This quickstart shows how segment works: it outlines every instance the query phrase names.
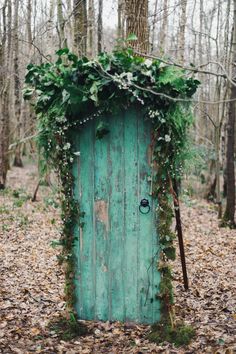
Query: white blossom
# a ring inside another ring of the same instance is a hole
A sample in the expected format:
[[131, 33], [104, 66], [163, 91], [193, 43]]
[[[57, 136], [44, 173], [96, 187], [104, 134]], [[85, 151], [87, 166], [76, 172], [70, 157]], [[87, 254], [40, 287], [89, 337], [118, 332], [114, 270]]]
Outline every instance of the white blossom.
[[62, 116], [58, 116], [56, 117], [56, 121], [62, 123], [67, 121], [66, 117], [64, 115]]
[[154, 118], [159, 116], [160, 115], [159, 111], [154, 111], [150, 110], [149, 113], [150, 118]]
[[69, 142], [65, 144], [63, 148], [63, 150], [69, 150], [71, 146], [71, 144]]
[[145, 66], [149, 68], [152, 64], [152, 60], [150, 59], [146, 59], [144, 62], [144, 64], [147, 65]]
[[165, 63], [161, 62], [159, 66], [159, 68], [163, 68], [167, 66]]
[[80, 151], [76, 151], [78, 152], [74, 152], [75, 157], [76, 156], [80, 156]]
[[170, 136], [166, 134], [164, 139], [165, 139], [166, 142], [170, 142], [171, 141], [171, 137]]

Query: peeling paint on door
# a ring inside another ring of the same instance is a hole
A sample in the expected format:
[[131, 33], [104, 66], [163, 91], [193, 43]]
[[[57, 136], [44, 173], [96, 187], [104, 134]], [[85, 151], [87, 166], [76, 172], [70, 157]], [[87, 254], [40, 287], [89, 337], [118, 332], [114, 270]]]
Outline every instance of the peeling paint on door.
[[108, 211], [108, 203], [106, 201], [102, 200], [96, 200], [95, 203], [95, 215], [98, 220], [103, 223], [104, 223], [105, 226], [106, 228], [107, 233], [109, 228]]

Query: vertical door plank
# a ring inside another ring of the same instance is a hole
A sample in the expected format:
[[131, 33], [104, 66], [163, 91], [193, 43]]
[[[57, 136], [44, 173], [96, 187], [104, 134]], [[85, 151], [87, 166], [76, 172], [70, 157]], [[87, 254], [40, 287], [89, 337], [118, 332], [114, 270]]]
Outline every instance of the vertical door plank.
[[[82, 293], [81, 280], [80, 282], [81, 276], [81, 268], [80, 261], [81, 263], [80, 250], [80, 244], [79, 240], [80, 236], [79, 227], [79, 223], [77, 220], [77, 222], [74, 226], [73, 234], [74, 238], [74, 247], [73, 252], [75, 259], [75, 283], [76, 301], [75, 306], [78, 312], [79, 312], [79, 310], [82, 305], [81, 303], [82, 299], [80, 295]], [[73, 193], [75, 200], [76, 200], [80, 203], [81, 203], [81, 199], [80, 197], [81, 193], [80, 174], [80, 159], [78, 156], [74, 156], [72, 171], [74, 179], [74, 188]], [[72, 135], [73, 143], [73, 151], [76, 152], [80, 151], [79, 137], [79, 133], [75, 131]]]
[[79, 281], [81, 285], [78, 290], [77, 295], [81, 301], [79, 300], [80, 307], [79, 307], [78, 311], [80, 318], [87, 319], [94, 318], [95, 314], [95, 277], [96, 273], [95, 256], [95, 252], [96, 242], [95, 244], [93, 203], [94, 199], [94, 123], [93, 121], [86, 124], [83, 128], [78, 137], [80, 145], [80, 186], [81, 210], [85, 212], [84, 223], [84, 227], [80, 228], [79, 249], [80, 278]]
[[109, 210], [110, 226], [109, 234], [110, 238], [109, 250], [110, 253], [108, 269], [109, 267], [109, 296], [110, 300], [109, 307], [109, 320], [124, 320], [124, 278], [123, 266], [124, 258], [123, 254], [124, 234], [124, 153], [124, 146], [123, 135], [124, 131], [123, 122], [123, 116], [120, 114], [115, 114], [110, 117], [110, 138], [109, 161], [110, 195], [110, 206]]
[[[108, 257], [109, 241], [108, 237], [109, 229], [109, 194], [108, 165], [108, 153], [109, 135], [105, 135], [101, 140], [95, 140], [95, 144], [94, 173], [95, 177], [94, 184], [94, 204], [95, 224], [96, 246], [96, 295], [95, 318], [101, 320], [106, 320], [109, 309], [108, 302], [109, 291], [108, 290], [109, 286], [108, 281]], [[107, 117], [102, 117], [103, 121], [107, 121]]]
[[[158, 221], [156, 213], [153, 213], [153, 219], [152, 224], [155, 229], [153, 230], [152, 235], [152, 252], [153, 266], [152, 273], [153, 281], [151, 286], [151, 290], [152, 292], [150, 297], [154, 299], [152, 311], [152, 318], [150, 318], [150, 322], [148, 323], [154, 323], [160, 320], [160, 301], [156, 296], [159, 292], [159, 286], [161, 278], [160, 277], [160, 273], [158, 269], [158, 263], [160, 251], [159, 236], [157, 232], [157, 223]], [[156, 210], [158, 204], [156, 200], [152, 200]]]
[[[155, 296], [158, 290], [156, 280], [158, 276], [157, 261], [157, 240], [156, 221], [155, 214], [156, 204], [151, 195], [151, 185], [148, 181], [148, 177], [151, 176], [152, 170], [151, 164], [152, 156], [150, 156], [151, 151], [150, 147], [151, 143], [151, 122], [145, 120], [140, 113], [138, 121], [139, 140], [138, 144], [139, 150], [139, 187], [140, 199], [145, 198], [149, 200], [151, 211], [147, 214], [139, 213], [139, 222], [140, 226], [139, 235], [139, 261], [139, 303], [141, 316], [140, 321], [144, 323], [151, 323], [156, 321], [157, 319], [153, 319], [156, 308], [158, 302]], [[145, 207], [142, 211], [146, 212]]]
[[137, 112], [134, 110], [128, 110], [124, 116], [124, 149], [125, 171], [124, 183], [125, 201], [125, 207], [124, 211], [125, 217], [125, 257], [124, 261], [125, 267], [124, 281], [125, 293], [125, 300], [126, 320], [130, 321], [138, 321], [139, 315], [139, 311], [137, 303], [138, 262], [139, 264], [138, 255], [138, 176], [138, 170], [137, 137]]

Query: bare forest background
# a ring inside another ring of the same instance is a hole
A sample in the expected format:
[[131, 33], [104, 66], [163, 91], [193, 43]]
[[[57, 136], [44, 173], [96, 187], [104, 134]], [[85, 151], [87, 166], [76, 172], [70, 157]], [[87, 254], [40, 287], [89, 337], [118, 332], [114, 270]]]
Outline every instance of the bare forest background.
[[24, 155], [37, 161], [35, 138], [36, 134], [36, 120], [32, 107], [23, 100], [22, 92], [27, 64], [32, 63], [37, 64], [54, 59], [55, 51], [66, 46], [80, 56], [93, 57], [102, 51], [110, 51], [119, 43], [118, 39], [123, 39], [133, 32], [139, 39], [131, 43], [137, 52], [152, 58], [159, 58], [165, 63], [172, 63], [189, 70], [202, 82], [193, 101], [193, 110], [195, 121], [191, 132], [192, 146], [182, 189], [186, 195], [199, 195], [215, 202], [218, 206], [219, 219], [223, 216], [234, 226], [235, 192], [234, 161], [235, 149], [234, 145], [236, 85], [234, 81], [236, 36], [234, 32], [236, 19], [236, 1], [229, 0], [149, 0], [0, 0], [0, 188], [4, 188], [7, 181], [7, 172], [11, 164], [23, 168]]

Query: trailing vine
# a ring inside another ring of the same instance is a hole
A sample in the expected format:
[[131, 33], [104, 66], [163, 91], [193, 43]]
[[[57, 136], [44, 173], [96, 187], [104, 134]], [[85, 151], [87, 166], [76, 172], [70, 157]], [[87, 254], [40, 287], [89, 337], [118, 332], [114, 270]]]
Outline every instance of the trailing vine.
[[[192, 121], [192, 116], [189, 102], [191, 97], [197, 89], [199, 82], [193, 78], [191, 73], [172, 66], [168, 66], [157, 60], [145, 59], [134, 54], [130, 48], [109, 53], [102, 53], [95, 59], [79, 58], [67, 49], [62, 49], [57, 52], [58, 59], [53, 63], [44, 63], [40, 65], [29, 65], [25, 81], [24, 97], [31, 100], [38, 118], [38, 142], [39, 148], [50, 165], [57, 170], [61, 183], [62, 213], [63, 226], [61, 242], [63, 249], [60, 259], [61, 263], [66, 263], [66, 296], [69, 309], [73, 311], [74, 294], [73, 283], [75, 266], [73, 252], [74, 241], [73, 233], [75, 224], [80, 220], [80, 226], [83, 226], [83, 213], [80, 209], [78, 202], [75, 198], [72, 171], [73, 162], [76, 154], [73, 144], [72, 133], [74, 128], [82, 126], [89, 119], [97, 119], [107, 112], [113, 112], [119, 107], [127, 108], [131, 105], [137, 105], [145, 117], [153, 122], [153, 186], [152, 193], [158, 200], [158, 230], [160, 249], [158, 268], [161, 274], [160, 288], [157, 297], [161, 299], [162, 309], [161, 323], [168, 323], [174, 327], [172, 278], [171, 269], [168, 261], [174, 259], [175, 253], [173, 242], [175, 236], [171, 229], [173, 209], [172, 207], [171, 180], [180, 178], [187, 148], [187, 130]], [[101, 139], [109, 131], [101, 119], [97, 127], [97, 138]]]

